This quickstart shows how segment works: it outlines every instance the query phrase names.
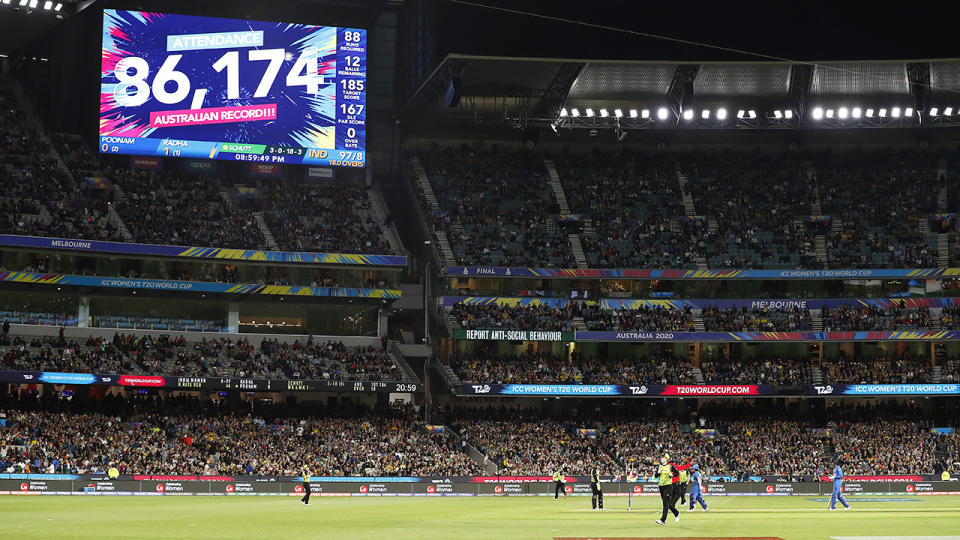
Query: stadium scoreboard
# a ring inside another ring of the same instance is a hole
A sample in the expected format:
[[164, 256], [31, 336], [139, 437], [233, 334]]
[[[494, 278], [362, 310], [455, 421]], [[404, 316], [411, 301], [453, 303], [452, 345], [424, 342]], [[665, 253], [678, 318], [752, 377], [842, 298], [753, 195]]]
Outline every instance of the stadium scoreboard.
[[100, 153], [215, 159], [261, 163], [363, 167], [365, 163], [366, 85], [366, 31], [361, 29], [201, 17], [108, 9], [103, 13], [99, 134]]

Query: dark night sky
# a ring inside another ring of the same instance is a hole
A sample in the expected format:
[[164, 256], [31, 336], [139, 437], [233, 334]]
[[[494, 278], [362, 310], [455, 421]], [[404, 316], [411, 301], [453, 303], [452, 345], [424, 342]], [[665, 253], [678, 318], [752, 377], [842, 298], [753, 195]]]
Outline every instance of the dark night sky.
[[[471, 0], [475, 2], [657, 34], [799, 60], [960, 58], [960, 0], [857, 3], [849, 0], [795, 2], [772, 0], [765, 2], [713, 1], [619, 2], [591, 1]], [[454, 52], [489, 55], [603, 59], [659, 60], [762, 60], [758, 58], [620, 33], [455, 4], [447, 0], [438, 0], [438, 17], [440, 54]]]

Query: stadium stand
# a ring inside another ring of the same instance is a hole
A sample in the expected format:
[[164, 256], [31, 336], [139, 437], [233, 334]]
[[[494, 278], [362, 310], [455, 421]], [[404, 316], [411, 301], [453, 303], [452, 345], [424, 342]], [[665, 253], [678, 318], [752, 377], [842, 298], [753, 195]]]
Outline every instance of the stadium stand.
[[624, 358], [594, 358], [584, 359], [575, 353], [569, 360], [550, 353], [531, 353], [519, 355], [496, 354], [488, 351], [482, 351], [476, 354], [459, 356], [451, 359], [451, 366], [463, 382], [512, 384], [520, 383], [613, 384], [688, 384], [696, 382], [691, 364], [674, 359], [654, 357], [640, 359]]
[[83, 341], [53, 341], [15, 336], [0, 337], [0, 356], [4, 369], [131, 374], [143, 373], [188, 376], [255, 377], [261, 378], [360, 381], [402, 381], [408, 377], [389, 353], [378, 347], [346, 346], [339, 342], [315, 342], [310, 339], [306, 342], [282, 343], [277, 340], [263, 339], [256, 346], [246, 339], [205, 339], [191, 343], [165, 335], [140, 337], [117, 332], [111, 340], [90, 337]]
[[0, 433], [4, 453], [0, 458], [0, 472], [101, 473], [116, 466], [123, 474], [211, 475], [264, 475], [297, 476], [308, 457], [316, 475], [341, 476], [353, 475], [386, 476], [480, 474], [479, 466], [443, 436], [427, 432], [417, 425], [412, 407], [399, 407], [375, 412], [356, 408], [322, 411], [296, 416], [284, 406], [251, 405], [246, 411], [230, 411], [220, 403], [184, 397], [130, 399], [109, 395], [81, 412], [76, 405], [31, 399], [8, 402], [3, 412], [7, 425]]
[[457, 262], [461, 264], [503, 266], [550, 266], [572, 269], [575, 265], [567, 237], [558, 227], [556, 217], [559, 209], [547, 181], [542, 159], [538, 156], [495, 151], [481, 152], [464, 148], [422, 152], [419, 156], [427, 173], [441, 210], [447, 214], [449, 222], [446, 226]]

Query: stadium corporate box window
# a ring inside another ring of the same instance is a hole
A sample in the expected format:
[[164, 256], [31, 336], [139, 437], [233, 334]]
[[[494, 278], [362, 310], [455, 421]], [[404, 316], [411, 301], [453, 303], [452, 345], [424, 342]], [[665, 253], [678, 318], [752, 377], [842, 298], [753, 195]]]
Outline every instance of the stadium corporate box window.
[[103, 11], [99, 145], [100, 153], [214, 159], [269, 164], [302, 164], [359, 168], [365, 166], [366, 82], [367, 31], [360, 29], [215, 18], [108, 9]]
[[240, 302], [239, 325], [238, 330], [242, 333], [310, 334], [318, 335], [357, 335], [376, 336], [380, 305], [360, 302], [341, 304], [308, 304], [270, 301], [272, 302]]
[[90, 314], [88, 324], [93, 327], [125, 329], [149, 329], [158, 330], [220, 332], [226, 325], [229, 304], [223, 301], [150, 297], [138, 298], [131, 295], [122, 296], [89, 296]]

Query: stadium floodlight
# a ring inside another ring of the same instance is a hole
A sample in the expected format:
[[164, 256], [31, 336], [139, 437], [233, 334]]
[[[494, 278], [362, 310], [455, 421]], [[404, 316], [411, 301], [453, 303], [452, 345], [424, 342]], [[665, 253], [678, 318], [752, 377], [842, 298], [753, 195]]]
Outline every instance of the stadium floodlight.
[[568, 112], [566, 108], [562, 108], [560, 112], [560, 117], [566, 117], [568, 116]]
[[705, 120], [709, 119], [710, 117], [710, 110], [708, 109], [703, 109], [701, 113], [701, 118]]
[[899, 118], [901, 115], [901, 111], [900, 107], [893, 107], [891, 110], [891, 116], [894, 118]]
[[38, 0], [30, 0], [29, 7], [32, 8], [36, 8], [38, 5]]
[[788, 109], [784, 111], [784, 115], [787, 120], [788, 118], [788, 120], [793, 118], [793, 111], [790, 109]]
[[757, 114], [755, 110], [749, 110], [748, 113], [748, 118], [753, 119], [757, 118]]
[[856, 119], [857, 119], [861, 118], [862, 114], [862, 109], [859, 107], [853, 107], [852, 110], [852, 117]]
[[834, 118], [835, 113], [833, 109], [827, 109], [826, 112], [826, 116], [829, 120], [830, 119]]
[[939, 110], [937, 107], [932, 107], [929, 111], [930, 116], [934, 117], [938, 116]]
[[586, 111], [586, 116], [589, 117], [593, 117], [595, 113], [594, 112], [592, 108], [587, 108]]
[[604, 108], [602, 108], [601, 110], [600, 108], [600, 113], [601, 117], [608, 117], [609, 115], [608, 111]]
[[727, 110], [724, 108], [719, 108], [716, 112], [716, 116], [718, 120], [725, 120], [727, 117]]
[[641, 118], [646, 119], [650, 118], [650, 113], [649, 109], [642, 109], [641, 114]]
[[820, 120], [823, 118], [824, 114], [824, 110], [820, 107], [815, 107], [812, 112], [812, 116], [814, 120]]
[[946, 107], [943, 112], [944, 116], [948, 116], [952, 115], [953, 111], [953, 108], [951, 107]]
[[638, 111], [635, 109], [630, 109], [629, 112], [630, 117], [633, 118], [637, 118], [638, 116]]
[[885, 108], [880, 108], [878, 112], [878, 116], [881, 118], [885, 118], [887, 115], [887, 109]]
[[658, 119], [662, 120], [666, 120], [668, 116], [669, 112], [667, 108], [663, 107], [662, 107], [658, 109], [657, 114]]
[[868, 108], [865, 113], [865, 116], [869, 118], [872, 118], [874, 115], [874, 109], [870, 108]]
[[909, 117], [913, 116], [914, 109], [911, 107], [907, 107], [905, 110], [904, 115], [905, 117]]
[[6, 4], [10, 4], [11, 2], [11, 0], [3, 0], [3, 3]]
[[623, 111], [619, 108], [614, 110], [614, 115], [616, 118], [620, 118], [623, 117]]
[[28, 0], [20, 0], [19, 5], [21, 7], [26, 6], [28, 2]]
[[849, 110], [845, 107], [840, 107], [837, 112], [838, 118], [843, 119], [844, 119], [848, 118], [849, 114]]
[[779, 110], [774, 110], [773, 114], [776, 119], [782, 119], [783, 117], [783, 113], [782, 111], [778, 109]]
[[54, 11], [58, 12], [62, 10], [63, 4], [61, 3], [57, 3], [54, 9]]
[[685, 120], [689, 121], [693, 119], [694, 115], [694, 111], [691, 109], [687, 109], [683, 111], [682, 115], [684, 119]]
[[739, 120], [740, 119], [744, 118], [745, 114], [745, 111], [741, 109], [737, 111], [736, 116]]
[[572, 108], [571, 111], [571, 115], [574, 117], [579, 117], [580, 115], [580, 111], [576, 108]]
[[46, 0], [43, 6], [43, 9], [48, 11], [52, 9], [53, 5], [53, 4], [52, 0]]

